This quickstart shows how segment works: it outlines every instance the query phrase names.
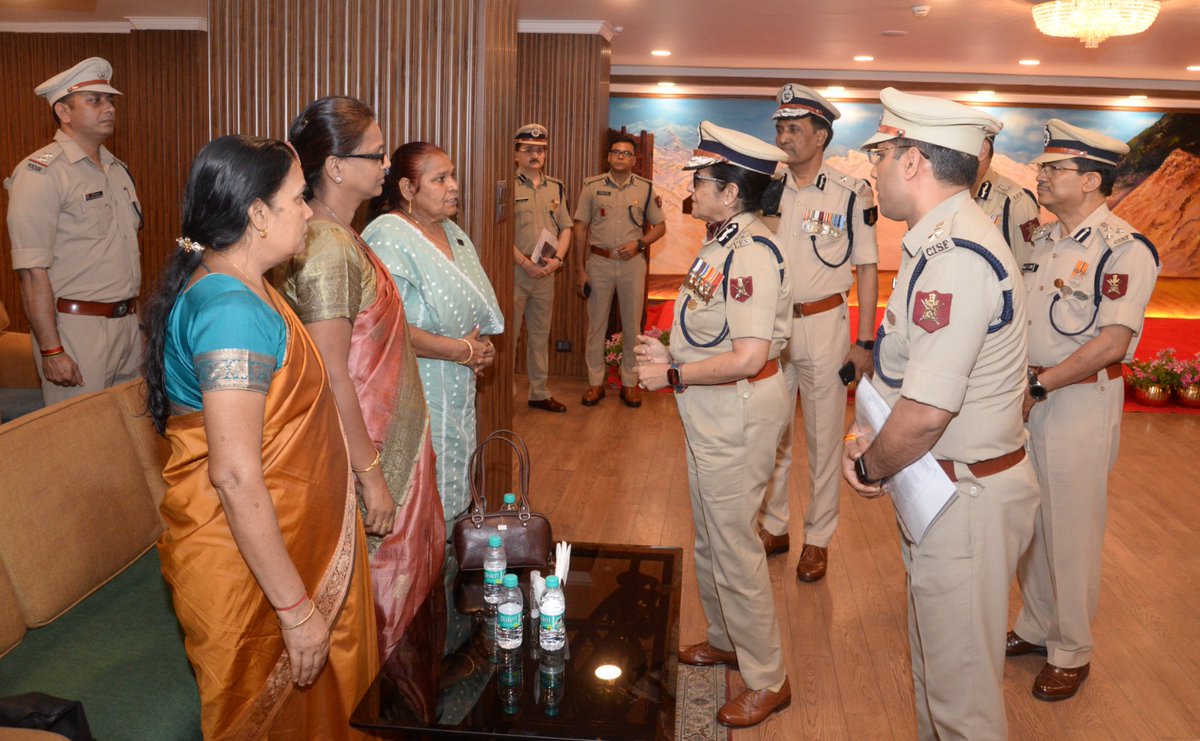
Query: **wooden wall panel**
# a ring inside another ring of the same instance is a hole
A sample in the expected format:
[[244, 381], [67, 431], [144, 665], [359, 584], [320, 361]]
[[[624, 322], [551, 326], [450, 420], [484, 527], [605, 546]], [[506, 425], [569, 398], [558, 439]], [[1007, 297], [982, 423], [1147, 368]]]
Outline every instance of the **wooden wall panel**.
[[[511, 194], [512, 160], [506, 146], [516, 125], [517, 0], [211, 0], [209, 41], [210, 73], [213, 87], [212, 128], [214, 136], [231, 132], [283, 137], [292, 119], [314, 98], [335, 94], [357, 97], [375, 109], [390, 148], [412, 140], [427, 140], [444, 148], [457, 166], [461, 192], [458, 222], [472, 238], [507, 316], [511, 309], [511, 219], [497, 225], [496, 182], [504, 182]], [[481, 384], [479, 427], [481, 433], [509, 426], [512, 414], [512, 358], [500, 337], [498, 364]]]
[[[204, 58], [206, 33], [191, 31], [135, 31], [129, 34], [34, 34], [0, 33], [0, 100], [5, 100], [4, 137], [0, 138], [0, 169], [7, 178], [24, 157], [52, 141], [55, 129], [49, 105], [32, 91], [44, 80], [90, 56], [102, 56], [114, 66], [114, 86], [125, 94], [118, 99], [116, 132], [105, 145], [129, 166], [144, 208], [145, 226], [140, 236], [143, 296], [155, 285], [179, 231], [181, 193], [192, 158], [207, 139], [207, 69]], [[6, 223], [0, 230], [0, 299], [9, 310], [15, 331], [28, 331], [28, 323], [20, 303], [16, 275], [11, 266], [11, 248]], [[8, 204], [7, 189], [0, 191], [0, 222], [6, 219]]]
[[[518, 69], [517, 95], [520, 124], [538, 122], [548, 127], [550, 144], [545, 172], [564, 181], [570, 210], [574, 216], [582, 180], [606, 170], [606, 159], [611, 49], [609, 42], [598, 34], [519, 34], [517, 63]], [[586, 304], [575, 291], [573, 260], [568, 260], [569, 266], [557, 278], [553, 321], [551, 328], [550, 375], [587, 376], [583, 355], [586, 327]], [[518, 372], [525, 372], [525, 351], [523, 340], [516, 354]], [[569, 353], [555, 352], [555, 342], [562, 339], [570, 340], [573, 348]], [[506, 142], [510, 168], [514, 167], [511, 138]], [[572, 251], [581, 247], [573, 244]]]

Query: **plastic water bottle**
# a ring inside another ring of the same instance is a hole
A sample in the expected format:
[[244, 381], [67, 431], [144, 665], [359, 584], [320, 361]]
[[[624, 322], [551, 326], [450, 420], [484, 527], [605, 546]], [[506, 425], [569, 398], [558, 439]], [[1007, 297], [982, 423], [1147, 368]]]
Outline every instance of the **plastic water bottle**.
[[501, 511], [514, 511], [518, 510], [515, 494], [511, 493], [506, 493], [503, 497], [503, 502], [500, 508]]
[[539, 606], [541, 616], [539, 630], [539, 639], [540, 647], [545, 651], [554, 651], [560, 649], [564, 646], [566, 637], [565, 624], [565, 598], [559, 584], [558, 576], [548, 576], [546, 580], [546, 589]]
[[518, 584], [518, 575], [509, 573], [503, 577], [503, 587], [498, 609], [497, 624], [497, 642], [500, 649], [515, 649], [521, 646], [523, 638], [523, 596]]
[[505, 552], [502, 545], [501, 537], [497, 535], [489, 536], [488, 546], [483, 562], [484, 576], [483, 586], [485, 602], [491, 605], [499, 604], [503, 578], [507, 565]]
[[565, 660], [565, 649], [544, 651], [539, 663], [538, 682], [538, 689], [545, 715], [552, 717], [557, 716], [564, 692]]
[[523, 683], [523, 659], [521, 650], [517, 648], [507, 649], [502, 647], [499, 651], [499, 675], [498, 688], [504, 713], [511, 715], [518, 712]]

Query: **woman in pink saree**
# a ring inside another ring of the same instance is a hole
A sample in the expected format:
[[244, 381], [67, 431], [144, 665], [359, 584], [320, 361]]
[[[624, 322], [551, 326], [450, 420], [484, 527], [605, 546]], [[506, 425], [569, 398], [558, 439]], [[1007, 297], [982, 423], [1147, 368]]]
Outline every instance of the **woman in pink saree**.
[[304, 252], [285, 264], [277, 281], [325, 359], [349, 449], [367, 533], [382, 661], [387, 657], [431, 588], [440, 581], [444, 552], [444, 521], [436, 483], [435, 461], [429, 430], [429, 417], [401, 299], [389, 273], [349, 225], [360, 203], [379, 193], [389, 164], [381, 131], [369, 107], [350, 97], [325, 97], [313, 102], [293, 123], [288, 138], [300, 158], [306, 182], [308, 202], [313, 211]]

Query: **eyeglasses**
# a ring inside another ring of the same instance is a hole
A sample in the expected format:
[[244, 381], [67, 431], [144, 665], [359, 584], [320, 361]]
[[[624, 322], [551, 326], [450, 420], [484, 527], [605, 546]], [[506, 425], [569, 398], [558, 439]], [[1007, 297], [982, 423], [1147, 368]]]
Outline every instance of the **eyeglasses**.
[[546, 150], [544, 146], [521, 146], [517, 148], [518, 153], [527, 154], [542, 153]]
[[632, 158], [636, 156], [636, 152], [621, 150], [611, 150], [607, 153], [611, 156], [619, 158]]
[[1065, 167], [1052, 164], [1047, 164], [1039, 163], [1034, 165], [1035, 171], [1039, 174], [1044, 172], [1051, 176], [1061, 172], [1083, 172], [1080, 168]]
[[872, 165], [878, 164], [883, 158], [885, 152], [907, 149], [916, 149], [924, 158], [928, 159], [928, 155], [915, 145], [905, 145], [907, 146], [883, 147], [878, 147], [866, 151], [867, 158]]
[[387, 157], [386, 153], [363, 153], [359, 154], [353, 154], [337, 155], [341, 158], [348, 159], [359, 159], [372, 160], [382, 164]]
[[717, 178], [707, 176], [703, 176], [694, 172], [693, 177], [692, 187], [694, 191], [701, 181], [709, 181], [721, 184], [723, 187], [728, 181]]

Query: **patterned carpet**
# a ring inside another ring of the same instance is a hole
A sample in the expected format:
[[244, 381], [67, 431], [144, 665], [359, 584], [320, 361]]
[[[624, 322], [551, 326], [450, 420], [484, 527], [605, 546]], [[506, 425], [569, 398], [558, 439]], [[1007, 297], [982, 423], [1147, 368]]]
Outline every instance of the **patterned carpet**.
[[677, 707], [675, 736], [678, 741], [728, 741], [730, 731], [716, 721], [717, 710], [724, 704], [726, 695], [726, 672], [724, 667], [694, 667], [680, 663], [678, 669]]

